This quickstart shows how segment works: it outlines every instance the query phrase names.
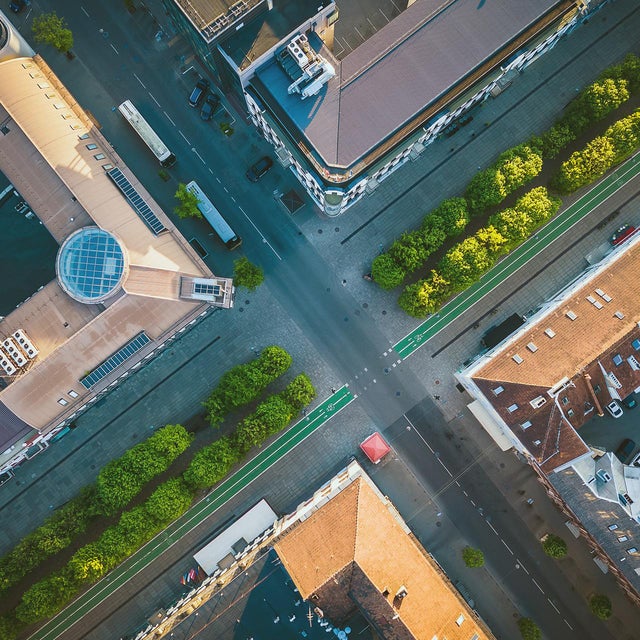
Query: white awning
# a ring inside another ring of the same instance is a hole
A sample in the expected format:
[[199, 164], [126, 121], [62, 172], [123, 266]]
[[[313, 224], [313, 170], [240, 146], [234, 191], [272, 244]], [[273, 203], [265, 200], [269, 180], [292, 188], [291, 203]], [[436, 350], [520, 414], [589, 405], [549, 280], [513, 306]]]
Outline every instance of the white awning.
[[513, 444], [502, 428], [497, 424], [495, 420], [477, 399], [475, 401], [469, 404], [468, 407], [472, 413], [487, 432], [493, 439], [503, 452], [513, 448]]

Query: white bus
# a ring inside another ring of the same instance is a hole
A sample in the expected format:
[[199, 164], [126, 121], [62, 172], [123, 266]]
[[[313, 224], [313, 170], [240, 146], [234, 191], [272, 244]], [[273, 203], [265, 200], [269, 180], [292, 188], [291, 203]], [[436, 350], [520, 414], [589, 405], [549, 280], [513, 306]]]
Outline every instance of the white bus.
[[187, 190], [198, 198], [198, 208], [204, 217], [214, 230], [220, 239], [230, 251], [236, 248], [242, 243], [242, 240], [232, 229], [195, 181], [191, 181], [186, 186]]
[[118, 107], [121, 113], [155, 156], [163, 167], [170, 167], [176, 162], [176, 158], [134, 106], [131, 101], [127, 100]]

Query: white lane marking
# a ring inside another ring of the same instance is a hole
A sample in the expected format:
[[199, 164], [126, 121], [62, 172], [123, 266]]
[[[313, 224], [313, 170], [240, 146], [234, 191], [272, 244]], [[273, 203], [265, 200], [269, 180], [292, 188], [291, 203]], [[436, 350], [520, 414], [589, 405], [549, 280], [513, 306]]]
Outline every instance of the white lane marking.
[[516, 560], [527, 575], [530, 575], [528, 571], [521, 561], [520, 560], [516, 558]]
[[235, 197], [231, 196], [230, 195], [231, 200], [235, 203], [236, 201]]
[[417, 430], [415, 426], [409, 419], [405, 414], [402, 415], [412, 428], [416, 434], [422, 441], [427, 447], [430, 451], [432, 453], [434, 453], [434, 450], [424, 438]]
[[494, 535], [495, 533], [498, 537], [499, 535], [497, 531], [489, 521], [486, 521], [488, 525], [494, 533]]
[[560, 613], [560, 612], [556, 605], [554, 604], [550, 598], [548, 598], [548, 600], [551, 605], [556, 611], [559, 615]]
[[469, 499], [471, 504], [475, 507], [476, 507], [476, 503], [470, 498]]
[[80, 7], [83, 12], [84, 12], [87, 17], [90, 17], [89, 13], [85, 10], [85, 8], [81, 6], [82, 7]]
[[540, 585], [538, 583], [533, 577], [532, 580], [532, 581], [539, 590], [540, 592], [544, 594], [544, 592]]
[[160, 103], [159, 103], [153, 95], [149, 91], [149, 94], [152, 99], [157, 105], [159, 107], [161, 107]]
[[140, 78], [134, 72], [134, 76], [138, 81], [141, 85], [142, 87], [146, 89], [146, 87]]
[[563, 619], [566, 625], [572, 630], [574, 630], [573, 628], [566, 619]]
[[[282, 258], [268, 241], [259, 229], [252, 220], [240, 206], [239, 209], [262, 238], [262, 242], [268, 245], [269, 247], [280, 261], [282, 261]], [[226, 187], [225, 190], [226, 192]]]
[[189, 141], [183, 133], [179, 130], [178, 132], [189, 145], [190, 146], [191, 146]]
[[465, 496], [468, 497], [469, 497], [468, 493], [464, 490], [462, 491]]
[[501, 537], [500, 539], [501, 541], [506, 548], [510, 553], [512, 555], [514, 555], [514, 553], [507, 544]]
[[197, 157], [201, 160], [203, 164], [206, 164], [205, 161], [195, 148], [192, 149], [192, 150]]
[[172, 119], [167, 113], [168, 112], [164, 111], [164, 114], [167, 118], [172, 124], [174, 126], [176, 126], [174, 121]]
[[221, 184], [221, 179], [220, 181], [219, 177], [216, 177], [217, 182]]
[[439, 457], [437, 459], [445, 470], [449, 475], [451, 477], [453, 477], [451, 472], [447, 467], [442, 461]]
[[229, 192], [226, 186], [223, 186], [224, 191], [227, 193], [229, 193]]
[[115, 51], [115, 53], [119, 55], [119, 52], [118, 51], [114, 45], [110, 43], [111, 48]]

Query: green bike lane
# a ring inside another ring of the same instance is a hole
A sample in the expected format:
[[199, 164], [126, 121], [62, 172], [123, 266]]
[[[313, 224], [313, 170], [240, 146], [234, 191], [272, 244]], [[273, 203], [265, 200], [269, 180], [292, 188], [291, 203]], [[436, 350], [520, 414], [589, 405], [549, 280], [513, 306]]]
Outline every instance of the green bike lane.
[[261, 450], [257, 455], [238, 470], [220, 483], [208, 496], [199, 502], [104, 578], [75, 600], [59, 614], [46, 623], [30, 636], [30, 640], [53, 640], [80, 620], [105, 599], [116, 591], [222, 506], [231, 498], [255, 480], [355, 399], [347, 386], [343, 386], [312, 410], [280, 437]]
[[404, 359], [408, 357], [443, 329], [531, 260], [544, 248], [570, 229], [595, 207], [603, 203], [620, 188], [640, 174], [640, 154], [637, 154], [618, 167], [536, 233], [484, 274], [478, 282], [458, 295], [448, 303], [437, 313], [431, 316], [394, 345], [393, 349]]

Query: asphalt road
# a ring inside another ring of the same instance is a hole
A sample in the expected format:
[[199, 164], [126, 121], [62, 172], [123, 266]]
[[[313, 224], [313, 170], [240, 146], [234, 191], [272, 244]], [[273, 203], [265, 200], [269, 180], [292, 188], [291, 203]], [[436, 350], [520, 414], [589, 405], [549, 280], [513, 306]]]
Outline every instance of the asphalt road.
[[[426, 396], [421, 378], [390, 354], [391, 345], [366, 312], [354, 317], [360, 307], [327, 261], [310, 244], [271, 196], [272, 190], [296, 184], [291, 176], [276, 168], [257, 187], [244, 182], [244, 171], [253, 158], [267, 151], [267, 145], [239, 124], [233, 137], [227, 140], [186, 105], [186, 98], [193, 79], [177, 75], [173, 51], [150, 45], [152, 25], [139, 16], [125, 17], [119, 4], [96, 3], [81, 9], [67, 0], [59, 0], [54, 7], [66, 17], [75, 35], [76, 61], [52, 66], [82, 104], [102, 123], [106, 135], [159, 202], [170, 211], [175, 182], [160, 184], [153, 161], [113, 108], [127, 97], [134, 102], [180, 159], [172, 175], [182, 181], [195, 178], [244, 239], [243, 251], [262, 264], [269, 279], [269, 289], [343, 380], [347, 380], [363, 409], [381, 429], [403, 424], [397, 417], [405, 413], [434, 451], [448, 451], [436, 408]], [[412, 463], [429, 493], [437, 493], [446, 511], [469, 539], [486, 550], [491, 569], [515, 604], [526, 606], [527, 614], [534, 616], [549, 638], [613, 638], [611, 632], [588, 616], [583, 600], [572, 594], [571, 585], [532, 547], [530, 533], [517, 529], [518, 520], [511, 506], [505, 502], [486, 471], [478, 465], [466, 472], [460, 488], [451, 480], [461, 471], [455, 463], [456, 451], [441, 456], [450, 473], [441, 464], [426, 463], [424, 451], [408, 440], [401, 451]], [[195, 234], [212, 253], [208, 260], [219, 273], [230, 269], [232, 256], [217, 248], [204, 225], [194, 222], [182, 224], [185, 235]], [[497, 536], [478, 515], [477, 504], [491, 504], [492, 524], [501, 536]], [[304, 446], [297, 448], [300, 464], [304, 463]], [[549, 598], [561, 613], [551, 615]], [[94, 610], [92, 623], [107, 611]], [[514, 558], [530, 573], [515, 567]], [[475, 505], [461, 491], [475, 496]], [[461, 453], [469, 455], [472, 449], [463, 448]]]

